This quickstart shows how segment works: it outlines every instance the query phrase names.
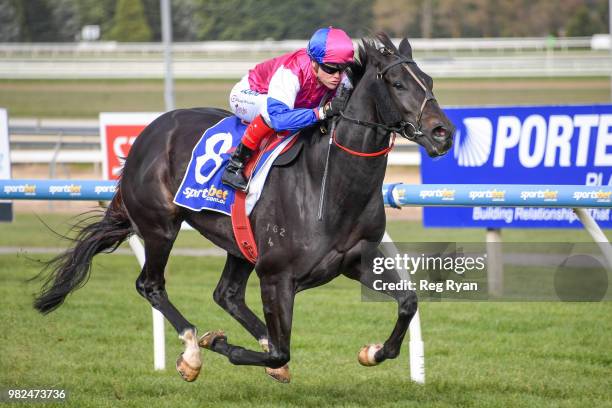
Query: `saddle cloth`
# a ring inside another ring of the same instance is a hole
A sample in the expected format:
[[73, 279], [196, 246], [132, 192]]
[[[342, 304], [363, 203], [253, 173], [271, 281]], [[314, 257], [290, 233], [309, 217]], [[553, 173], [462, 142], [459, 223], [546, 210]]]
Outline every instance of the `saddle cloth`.
[[[193, 149], [190, 161], [180, 186], [174, 198], [174, 204], [196, 211], [207, 210], [219, 212], [227, 215], [231, 215], [231, 207], [235, 200], [235, 190], [221, 182], [221, 176], [231, 155], [239, 143], [247, 126], [237, 116], [231, 116], [223, 119], [205, 131], [200, 140]], [[278, 136], [270, 138], [253, 159], [256, 163], [252, 175], [248, 193], [246, 199], [246, 208], [247, 216], [251, 212], [260, 196], [267, 176], [275, 159], [292, 145], [297, 137], [297, 133], [289, 136]]]

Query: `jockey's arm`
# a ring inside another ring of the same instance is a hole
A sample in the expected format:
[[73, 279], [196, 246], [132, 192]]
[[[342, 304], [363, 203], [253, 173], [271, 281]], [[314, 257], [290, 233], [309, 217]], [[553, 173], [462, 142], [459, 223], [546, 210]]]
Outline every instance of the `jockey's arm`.
[[298, 77], [290, 70], [284, 67], [280, 67], [271, 78], [268, 89], [268, 96], [266, 104], [267, 116], [270, 125], [274, 130], [279, 131], [287, 130], [292, 131], [296, 131], [313, 124], [319, 120], [318, 115], [315, 109], [301, 108], [294, 108], [295, 101], [300, 88], [300, 83]]

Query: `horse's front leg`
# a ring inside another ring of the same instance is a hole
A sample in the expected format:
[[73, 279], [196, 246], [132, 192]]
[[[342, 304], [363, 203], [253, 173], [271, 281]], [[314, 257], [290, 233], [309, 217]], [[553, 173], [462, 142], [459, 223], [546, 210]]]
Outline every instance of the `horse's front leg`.
[[[417, 310], [417, 297], [415, 291], [404, 290], [399, 291], [386, 291], [382, 292], [398, 301], [398, 314], [396, 323], [391, 334], [384, 344], [370, 344], [363, 347], [359, 352], [358, 359], [361, 364], [367, 366], [377, 365], [387, 359], [391, 358], [395, 358], [399, 355], [402, 342], [409, 327], [411, 321]], [[350, 258], [343, 270], [344, 275], [352, 279], [357, 280], [363, 285], [370, 289], [374, 289], [374, 280], [381, 280], [387, 283], [396, 283], [402, 281], [399, 273], [394, 269], [387, 269], [381, 274], [374, 274], [369, 265], [365, 265], [361, 260], [361, 245], [357, 245], [353, 250], [349, 251]], [[383, 257], [383, 253], [376, 249], [375, 257]]]
[[[225, 335], [221, 332], [206, 333], [200, 340], [200, 346], [224, 355], [235, 365], [248, 365], [263, 366], [273, 368], [280, 368], [287, 364], [290, 358], [290, 340], [295, 292], [295, 286], [291, 278], [280, 274], [260, 277], [260, 282], [262, 301], [269, 339], [267, 352], [258, 352], [250, 350], [228, 343]], [[279, 381], [288, 382], [289, 378], [284, 381], [280, 378]]]
[[[245, 301], [245, 293], [248, 280], [253, 268], [252, 264], [241, 258], [229, 254], [221, 277], [213, 295], [215, 302], [219, 305], [233, 317], [247, 330], [255, 337], [264, 351], [269, 351], [269, 342], [267, 329], [264, 323], [251, 310], [247, 305]], [[288, 382], [290, 377], [288, 364], [278, 369], [266, 367], [266, 373], [273, 378], [282, 382]]]

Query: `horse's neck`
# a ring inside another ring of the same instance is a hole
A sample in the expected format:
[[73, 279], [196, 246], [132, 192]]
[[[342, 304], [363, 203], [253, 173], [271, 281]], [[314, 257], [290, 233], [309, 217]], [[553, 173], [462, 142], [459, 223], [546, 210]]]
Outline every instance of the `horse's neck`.
[[[326, 195], [329, 200], [333, 200], [335, 206], [348, 214], [352, 213], [356, 215], [361, 214], [373, 202], [380, 197], [387, 161], [385, 156], [373, 157], [361, 157], [347, 152], [336, 146], [331, 146], [330, 156], [326, 188]], [[385, 148], [388, 137], [368, 127], [353, 124], [346, 120], [339, 120], [336, 129], [337, 142], [357, 152], [376, 152]], [[345, 111], [346, 115], [352, 118], [373, 122], [377, 122], [374, 103], [363, 86], [358, 86], [355, 90]], [[326, 147], [320, 146], [317, 153], [319, 165], [324, 164], [327, 153], [327, 143], [323, 143]]]
[[[386, 169], [386, 156], [370, 157], [360, 157], [345, 151], [338, 151], [339, 165], [350, 178], [356, 180], [360, 189], [376, 188], [377, 185], [382, 184]], [[387, 147], [389, 136], [379, 130], [369, 127], [352, 123], [347, 120], [340, 120], [336, 130], [338, 142], [355, 151], [365, 153], [379, 152]], [[380, 122], [376, 112], [375, 102], [369, 92], [366, 82], [360, 82], [354, 91], [345, 110], [345, 115], [351, 118], [374, 123]], [[367, 187], [363, 184], [367, 183]]]

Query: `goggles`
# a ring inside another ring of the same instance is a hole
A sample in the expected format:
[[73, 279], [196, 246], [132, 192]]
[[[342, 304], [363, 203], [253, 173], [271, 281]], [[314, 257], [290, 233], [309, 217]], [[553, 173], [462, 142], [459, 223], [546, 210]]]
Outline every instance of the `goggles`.
[[320, 63], [319, 66], [323, 71], [330, 75], [335, 74], [335, 73], [345, 71], [348, 66], [345, 64], [328, 64]]

